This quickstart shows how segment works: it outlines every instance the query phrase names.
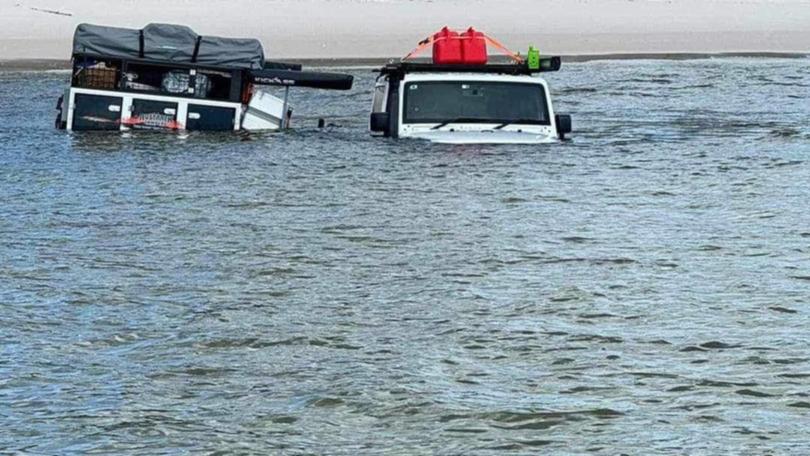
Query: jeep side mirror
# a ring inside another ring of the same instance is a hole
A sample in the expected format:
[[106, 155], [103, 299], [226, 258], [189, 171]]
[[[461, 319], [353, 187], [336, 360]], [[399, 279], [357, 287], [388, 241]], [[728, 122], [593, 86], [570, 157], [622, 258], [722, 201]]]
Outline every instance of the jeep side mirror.
[[561, 140], [565, 138], [566, 135], [572, 132], [572, 120], [570, 115], [556, 115], [555, 118], [557, 130], [558, 135]]
[[371, 114], [370, 127], [371, 132], [387, 132], [389, 128], [390, 114], [387, 112], [375, 112]]

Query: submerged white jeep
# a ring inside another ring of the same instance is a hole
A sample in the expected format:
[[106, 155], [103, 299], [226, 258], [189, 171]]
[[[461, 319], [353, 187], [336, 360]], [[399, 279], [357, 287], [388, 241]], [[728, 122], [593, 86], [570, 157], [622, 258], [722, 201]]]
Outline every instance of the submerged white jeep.
[[570, 115], [555, 115], [547, 82], [536, 73], [560, 70], [560, 58], [544, 58], [538, 68], [530, 69], [527, 63], [470, 65], [441, 65], [400, 62], [381, 68], [374, 91], [370, 128], [373, 134], [396, 138], [417, 138], [439, 143], [464, 144], [537, 144], [561, 140], [572, 130]]

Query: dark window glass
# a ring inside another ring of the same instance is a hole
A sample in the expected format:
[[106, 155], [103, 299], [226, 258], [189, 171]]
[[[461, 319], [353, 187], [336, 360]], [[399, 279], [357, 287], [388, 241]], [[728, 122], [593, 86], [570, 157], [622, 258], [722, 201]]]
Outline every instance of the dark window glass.
[[412, 82], [405, 85], [404, 123], [439, 123], [457, 120], [461, 122], [473, 123], [479, 121], [490, 123], [506, 123], [510, 122], [545, 125], [550, 125], [547, 103], [543, 86], [538, 84], [495, 82], [431, 81], [427, 82]]

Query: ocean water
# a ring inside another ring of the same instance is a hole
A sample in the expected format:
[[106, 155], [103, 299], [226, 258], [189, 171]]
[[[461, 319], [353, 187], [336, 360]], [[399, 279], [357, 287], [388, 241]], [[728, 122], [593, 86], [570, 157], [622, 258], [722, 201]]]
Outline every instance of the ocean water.
[[[452, 146], [369, 138], [365, 131], [373, 74], [357, 69], [357, 89], [348, 93], [297, 92], [297, 131], [280, 134], [70, 134], [52, 129], [53, 108], [68, 76], [57, 73], [0, 73], [0, 454], [392, 454], [810, 455], [810, 124], [810, 65], [807, 60], [721, 59], [716, 60], [596, 62], [568, 65], [550, 77], [558, 111], [572, 114], [576, 131], [569, 142], [539, 146]], [[315, 129], [318, 114], [330, 119], [327, 129]]]

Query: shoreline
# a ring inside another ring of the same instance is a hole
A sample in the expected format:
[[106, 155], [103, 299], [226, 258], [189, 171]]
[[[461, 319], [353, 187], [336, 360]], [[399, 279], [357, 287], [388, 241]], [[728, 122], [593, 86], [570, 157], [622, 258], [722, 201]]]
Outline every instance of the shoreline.
[[[564, 63], [582, 63], [596, 61], [652, 60], [671, 60], [675, 61], [690, 60], [700, 60], [716, 58], [750, 58], [773, 59], [797, 59], [810, 58], [810, 53], [790, 52], [782, 52], [778, 51], [770, 52], [754, 51], [750, 52], [712, 52], [703, 53], [681, 52], [655, 53], [621, 53], [560, 55]], [[338, 58], [289, 58], [271, 59], [290, 63], [301, 64], [306, 68], [319, 68], [336, 67], [345, 68], [380, 67], [392, 60], [396, 60], [400, 58], [384, 57], [342, 57]], [[60, 59], [0, 59], [0, 72], [27, 72], [66, 71], [70, 69], [70, 60]]]
[[[497, 0], [303, 0], [211, 0], [204, 2], [143, 0], [111, 3], [101, 0], [16, 0], [0, 3], [0, 57], [13, 63], [25, 59], [65, 59], [70, 57], [72, 37], [78, 24], [85, 23], [139, 29], [150, 23], [166, 23], [187, 25], [200, 35], [258, 38], [270, 60], [304, 60], [315, 65], [365, 63], [376, 66], [388, 56], [403, 56], [425, 37], [447, 25], [461, 31], [472, 25], [514, 50], [524, 52], [532, 44], [546, 55], [572, 56], [568, 61], [591, 60], [598, 58], [693, 58], [711, 55], [769, 56], [771, 52], [790, 55], [810, 52], [810, 0]], [[14, 63], [17, 68], [43, 67], [39, 65]]]

